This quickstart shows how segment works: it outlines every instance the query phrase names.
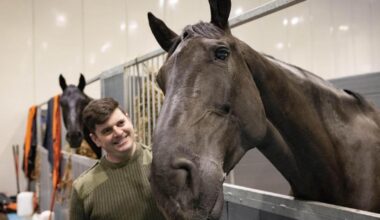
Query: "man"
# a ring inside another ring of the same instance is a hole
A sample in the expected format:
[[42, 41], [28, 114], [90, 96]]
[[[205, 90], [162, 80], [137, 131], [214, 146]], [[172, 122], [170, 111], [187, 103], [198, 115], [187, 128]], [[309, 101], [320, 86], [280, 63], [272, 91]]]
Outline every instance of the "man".
[[117, 102], [111, 98], [102, 98], [104, 99], [94, 100], [89, 103], [84, 110], [82, 116], [84, 125], [90, 132], [90, 137], [98, 147], [100, 147], [107, 153], [93, 167], [86, 171], [74, 181], [72, 194], [70, 204], [70, 220], [100, 219], [117, 220], [139, 220], [164, 219], [157, 207], [152, 195], [148, 179], [152, 157], [151, 150], [144, 146], [135, 142], [133, 126], [127, 114], [120, 109]]

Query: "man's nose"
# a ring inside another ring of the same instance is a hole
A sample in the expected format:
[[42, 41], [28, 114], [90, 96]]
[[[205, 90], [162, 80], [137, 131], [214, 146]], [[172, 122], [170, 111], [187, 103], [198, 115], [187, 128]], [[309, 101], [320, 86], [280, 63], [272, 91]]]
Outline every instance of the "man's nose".
[[122, 128], [115, 126], [114, 129], [114, 134], [115, 136], [119, 136], [123, 134], [123, 132]]

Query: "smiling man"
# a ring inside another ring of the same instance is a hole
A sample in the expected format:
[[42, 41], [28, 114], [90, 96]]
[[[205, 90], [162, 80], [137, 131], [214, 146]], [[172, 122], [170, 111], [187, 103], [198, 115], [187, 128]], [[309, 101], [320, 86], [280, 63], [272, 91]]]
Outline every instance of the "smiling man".
[[164, 219], [158, 209], [152, 196], [148, 179], [152, 157], [151, 150], [147, 147], [135, 142], [135, 133], [132, 124], [128, 115], [121, 110], [117, 102], [111, 98], [105, 98], [92, 101], [84, 109], [82, 117], [84, 125], [90, 132], [90, 137], [98, 147], [100, 147], [107, 153], [93, 167], [86, 171], [74, 181], [72, 194], [70, 204], [70, 220], [99, 219], [115, 220], [126, 219], [136, 220], [151, 219]]

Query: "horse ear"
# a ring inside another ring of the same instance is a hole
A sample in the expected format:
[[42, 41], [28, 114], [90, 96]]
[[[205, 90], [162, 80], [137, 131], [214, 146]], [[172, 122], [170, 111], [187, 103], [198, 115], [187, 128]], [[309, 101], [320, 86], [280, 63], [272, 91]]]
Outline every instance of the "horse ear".
[[157, 41], [161, 47], [163, 49], [167, 52], [168, 52], [170, 48], [171, 48], [175, 41], [178, 36], [177, 34], [167, 27], [165, 23], [161, 20], [157, 18], [150, 12], [148, 12], [148, 16], [149, 24], [151, 30]]
[[231, 0], [209, 0], [210, 9], [211, 13], [211, 23], [219, 27], [224, 30], [226, 30], [228, 27], [228, 20], [231, 8]]
[[59, 83], [62, 90], [63, 91], [66, 89], [67, 85], [65, 79], [62, 75], [61, 73], [59, 76]]
[[81, 72], [79, 82], [77, 87], [79, 87], [77, 88], [83, 92], [85, 85], [86, 87], [86, 82], [84, 77], [82, 73]]

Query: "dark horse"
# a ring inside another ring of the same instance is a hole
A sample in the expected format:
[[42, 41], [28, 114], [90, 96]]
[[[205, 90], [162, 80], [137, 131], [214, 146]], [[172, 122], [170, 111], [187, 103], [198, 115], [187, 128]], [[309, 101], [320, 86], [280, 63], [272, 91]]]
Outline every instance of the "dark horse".
[[181, 35], [177, 35], [160, 20], [148, 13], [149, 24], [156, 39], [162, 48], [168, 52], [167, 59], [159, 71], [156, 81], [164, 92], [165, 97], [153, 138], [153, 160], [150, 180], [154, 195], [168, 219], [219, 219], [223, 205], [223, 184], [225, 173], [229, 172], [249, 149], [256, 147], [263, 153], [288, 181], [296, 198], [319, 201], [376, 212], [380, 212], [380, 113], [360, 95], [350, 91], [338, 89], [310, 72], [259, 53], [232, 35], [228, 23], [231, 4], [230, 0], [209, 0], [211, 11], [211, 22], [186, 26]]
[[62, 115], [65, 127], [67, 131], [66, 135], [66, 139], [70, 145], [71, 148], [76, 148], [80, 147], [83, 139], [84, 138], [88, 143], [98, 158], [102, 157], [101, 156], [101, 149], [95, 145], [92, 141], [87, 130], [84, 129], [81, 116], [83, 110], [92, 99], [84, 93], [84, 89], [86, 85], [86, 82], [84, 77], [81, 73], [79, 81], [78, 86], [72, 85], [67, 85], [65, 79], [61, 74], [59, 77], [59, 83], [62, 90], [63, 91], [60, 98], [60, 104], [62, 111]]

